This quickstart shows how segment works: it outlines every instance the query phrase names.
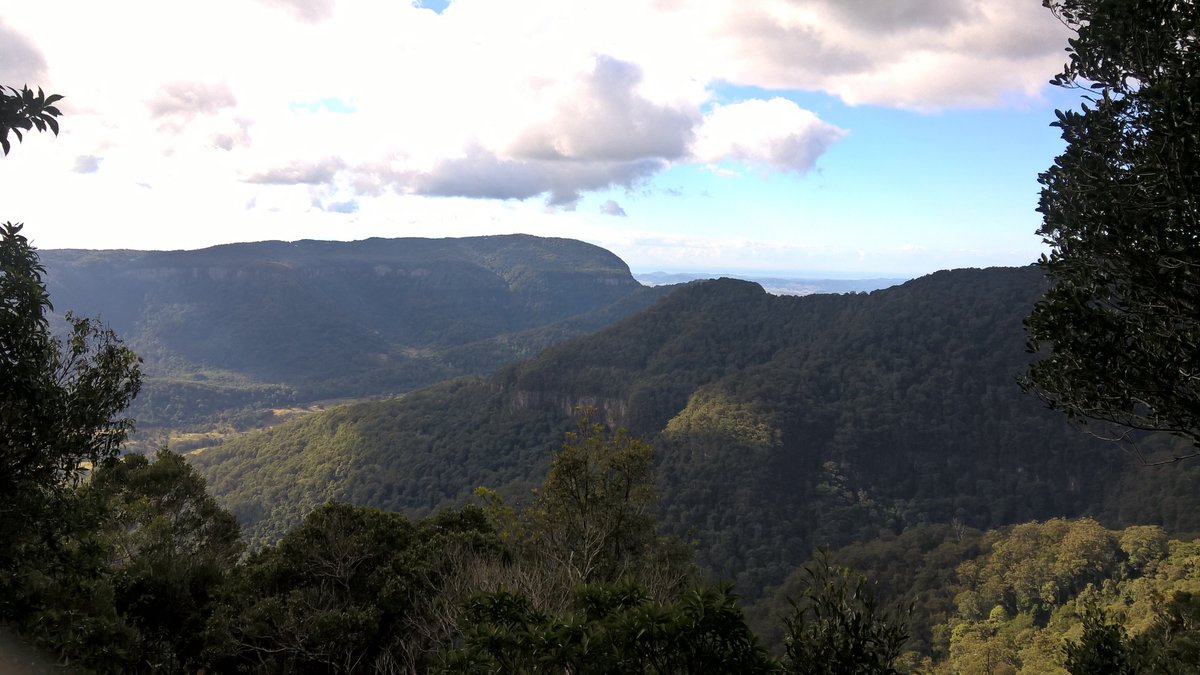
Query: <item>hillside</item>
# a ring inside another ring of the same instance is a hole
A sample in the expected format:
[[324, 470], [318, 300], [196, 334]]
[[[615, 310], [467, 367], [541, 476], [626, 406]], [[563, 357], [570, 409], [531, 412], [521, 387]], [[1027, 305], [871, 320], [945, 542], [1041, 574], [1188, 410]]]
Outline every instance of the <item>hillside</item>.
[[578, 241], [516, 235], [453, 239], [373, 239], [355, 242], [298, 241], [233, 244], [192, 251], [124, 251], [51, 250], [41, 252], [56, 312], [100, 317], [145, 359], [146, 385], [133, 411], [142, 426], [181, 425], [254, 415], [265, 408], [338, 397], [361, 397], [406, 391], [462, 374], [486, 373], [517, 359], [533, 356], [549, 344], [597, 329], [650, 303], [665, 291], [642, 288], [619, 258], [603, 249]]
[[[822, 293], [839, 293], [868, 292], [889, 287], [903, 283], [908, 278], [870, 278], [848, 279], [814, 277], [778, 277], [747, 275], [738, 275], [739, 278], [759, 284], [769, 293], [777, 295], [794, 295], [801, 296]], [[652, 272], [634, 274], [635, 278], [641, 283], [651, 286], [655, 286], [688, 283], [692, 281], [716, 279], [723, 275], [696, 273], [676, 273]]]
[[[1131, 526], [1113, 531], [1088, 518], [1069, 520], [1056, 518], [986, 531], [943, 525], [924, 525], [852, 545], [828, 554], [839, 565], [846, 565], [866, 575], [884, 605], [912, 606], [906, 672], [936, 674], [1003, 672], [1066, 675], [1064, 646], [1080, 642], [1088, 614], [1096, 608], [1149, 651], [1161, 651], [1176, 666], [1133, 669], [1125, 672], [1192, 673], [1198, 657], [1196, 635], [1200, 581], [1195, 572], [1200, 561], [1200, 540], [1172, 540], [1157, 526]], [[747, 610], [748, 622], [765, 643], [782, 652], [785, 620], [793, 610], [788, 599], [802, 597], [809, 581], [801, 568]], [[923, 657], [932, 657], [923, 667], [917, 667]], [[1177, 669], [1185, 662], [1192, 669]]]
[[919, 524], [952, 522], [983, 529], [1048, 517], [1092, 515], [1111, 527], [1157, 523], [1173, 534], [1197, 531], [1197, 470], [1142, 468], [1118, 448], [1082, 433], [1017, 389], [1015, 379], [1028, 361], [1021, 321], [1043, 286], [1037, 269], [1023, 268], [939, 272], [887, 290], [841, 296], [775, 297], [753, 283], [723, 280], [683, 286], [645, 311], [484, 378], [457, 379], [392, 400], [343, 407], [210, 449], [196, 458], [212, 489], [260, 541], [269, 541], [297, 522], [304, 511], [331, 498], [418, 514], [468, 499], [473, 488], [484, 484], [518, 496], [541, 476], [577, 405], [594, 405], [609, 424], [626, 426], [656, 444], [663, 524], [672, 532], [693, 533], [702, 565], [713, 575], [737, 580], [740, 592], [751, 597], [782, 579], [817, 546], [839, 546]]

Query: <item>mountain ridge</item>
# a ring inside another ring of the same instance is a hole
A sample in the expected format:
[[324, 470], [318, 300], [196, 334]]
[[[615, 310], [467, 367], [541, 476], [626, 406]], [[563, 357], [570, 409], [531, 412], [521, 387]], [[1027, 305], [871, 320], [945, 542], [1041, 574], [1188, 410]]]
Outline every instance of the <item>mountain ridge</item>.
[[666, 291], [641, 287], [618, 257], [603, 248], [573, 240], [516, 234], [454, 239], [376, 238], [354, 242], [272, 241], [221, 245], [198, 250], [152, 251], [63, 249], [42, 251], [50, 294], [58, 311], [100, 317], [145, 359], [146, 387], [133, 412], [147, 425], [180, 425], [231, 418], [237, 412], [332, 398], [390, 395], [459, 375], [489, 372], [510, 361], [532, 355], [549, 344], [593, 329], [641, 308]]
[[[664, 527], [699, 540], [698, 558], [711, 575], [737, 580], [747, 598], [780, 580], [816, 546], [839, 546], [916, 524], [958, 521], [981, 529], [1047, 517], [1093, 515], [1113, 524], [1154, 522], [1175, 533], [1200, 529], [1193, 506], [1200, 473], [1189, 470], [1159, 485], [1162, 474], [1134, 465], [1120, 449], [1081, 433], [1017, 388], [1015, 379], [1029, 361], [1021, 321], [1044, 286], [1040, 271], [1031, 267], [944, 271], [868, 295], [771, 297], [756, 284], [728, 279], [684, 285], [643, 311], [482, 378], [464, 378], [415, 391], [399, 399], [346, 407], [205, 451], [196, 461], [216, 493], [262, 543], [284, 531], [308, 508], [332, 497], [417, 515], [470, 499], [475, 486], [486, 485], [518, 499], [534, 486], [571, 423], [570, 408], [594, 404], [607, 424], [625, 426], [655, 443]], [[284, 457], [303, 477], [295, 482], [270, 467]]]

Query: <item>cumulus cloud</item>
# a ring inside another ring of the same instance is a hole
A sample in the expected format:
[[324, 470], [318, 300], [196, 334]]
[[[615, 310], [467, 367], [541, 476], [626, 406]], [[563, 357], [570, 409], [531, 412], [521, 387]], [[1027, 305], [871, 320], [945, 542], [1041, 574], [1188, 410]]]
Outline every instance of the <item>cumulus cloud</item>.
[[832, 80], [837, 75], [859, 72], [872, 66], [874, 58], [863, 46], [853, 41], [841, 41], [823, 31], [820, 27], [784, 21], [764, 9], [750, 7], [729, 17], [728, 30], [723, 39], [731, 43], [733, 57], [728, 66], [732, 81], [773, 88], [793, 87], [802, 82], [810, 88], [822, 79]]
[[95, 155], [80, 155], [75, 160], [72, 171], [76, 173], [87, 174], [94, 173], [98, 171], [102, 158]]
[[714, 42], [720, 44], [721, 58], [717, 67], [729, 81], [772, 88], [823, 90], [853, 104], [867, 103], [918, 109], [992, 105], [1013, 92], [1032, 96], [1059, 65], [1068, 31], [1037, 3], [1005, 0], [767, 0], [752, 7], [725, 5], [725, 20], [714, 25]]
[[210, 115], [237, 105], [237, 100], [227, 83], [189, 82], [173, 82], [162, 87], [147, 103], [152, 118], [175, 118], [182, 121], [186, 121], [200, 115]]
[[614, 200], [610, 199], [603, 203], [600, 208], [601, 213], [608, 215], [624, 217], [627, 215], [624, 209]]
[[649, 158], [626, 161], [605, 161], [573, 162], [553, 160], [526, 160], [502, 158], [483, 148], [477, 146], [469, 149], [465, 156], [440, 161], [428, 171], [398, 174], [400, 188], [421, 195], [503, 199], [524, 199], [549, 193], [547, 203], [553, 206], [569, 206], [578, 201], [581, 192], [616, 186], [630, 187], [637, 181], [662, 169], [666, 164], [661, 160]]
[[878, 33], [891, 33], [921, 29], [931, 29], [944, 30], [964, 20], [980, 4], [973, 0], [890, 0], [883, 2], [876, 0], [819, 0], [819, 4], [832, 11], [838, 18], [859, 28]]
[[[694, 106], [659, 104], [639, 94], [643, 71], [637, 65], [601, 54], [590, 60], [590, 67], [579, 72], [569, 81], [543, 87], [537, 94], [545, 99], [547, 112], [517, 130], [513, 141], [495, 148], [471, 141], [459, 155], [439, 158], [428, 167], [390, 173], [394, 189], [415, 194], [497, 199], [525, 199], [546, 194], [550, 206], [573, 207], [583, 192], [618, 186], [628, 187], [666, 167], [669, 161], [685, 157], [700, 115]], [[381, 174], [376, 169], [356, 179], [356, 183], [369, 184]]]
[[244, 182], [269, 185], [319, 185], [331, 182], [337, 173], [345, 167], [344, 162], [337, 158], [328, 158], [322, 161], [314, 162], [297, 161], [252, 174], [244, 179]]
[[635, 64], [602, 55], [596, 58], [593, 69], [565, 91], [547, 118], [538, 121], [520, 134], [509, 150], [513, 156], [525, 159], [576, 159], [610, 161], [631, 161], [654, 157], [672, 159], [682, 156], [690, 139], [696, 115], [691, 111], [653, 103], [637, 93], [637, 88], [642, 79], [642, 70]]
[[845, 131], [821, 120], [812, 112], [801, 108], [793, 102], [782, 98], [776, 98], [769, 100], [753, 100], [727, 105], [716, 105], [705, 117], [703, 124], [698, 131], [692, 154], [700, 162], [714, 163], [729, 159], [764, 165], [774, 169], [802, 174], [811, 170], [820, 156], [834, 143], [845, 136]]
[[20, 89], [25, 84], [35, 89], [45, 79], [46, 61], [41, 52], [28, 37], [9, 26], [0, 18], [0, 83]]
[[231, 151], [237, 148], [248, 148], [251, 143], [250, 130], [253, 123], [247, 118], [236, 118], [224, 120], [215, 130], [211, 131], [210, 142], [212, 147], [227, 151]]

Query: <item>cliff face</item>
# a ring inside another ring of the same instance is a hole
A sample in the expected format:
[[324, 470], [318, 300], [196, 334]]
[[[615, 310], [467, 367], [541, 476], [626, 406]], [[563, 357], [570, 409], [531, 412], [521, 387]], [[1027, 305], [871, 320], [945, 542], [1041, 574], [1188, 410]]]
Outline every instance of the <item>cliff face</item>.
[[579, 408], [593, 408], [596, 412], [596, 419], [611, 429], [628, 426], [628, 415], [629, 403], [627, 399], [583, 394], [572, 394], [564, 392], [519, 390], [511, 393], [509, 399], [514, 412], [524, 412], [538, 410], [552, 410], [566, 417], [571, 417]]

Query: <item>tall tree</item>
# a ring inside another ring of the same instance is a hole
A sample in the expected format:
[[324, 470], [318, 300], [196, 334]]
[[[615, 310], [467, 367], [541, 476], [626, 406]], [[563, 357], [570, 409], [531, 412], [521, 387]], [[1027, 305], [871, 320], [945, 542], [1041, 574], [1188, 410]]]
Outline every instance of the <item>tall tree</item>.
[[795, 603], [792, 615], [786, 619], [785, 655], [782, 664], [784, 673], [799, 675], [893, 675], [899, 672], [893, 666], [909, 636], [907, 624], [912, 607], [883, 608], [865, 577], [848, 568], [833, 566], [823, 551], [805, 570], [807, 586], [803, 597]]
[[9, 223], [0, 226], [0, 567], [10, 563], [25, 539], [46, 533], [38, 519], [80, 481], [86, 468], [114, 457], [134, 422], [120, 416], [140, 387], [139, 360], [116, 336], [93, 321], [67, 315], [72, 331], [63, 342], [50, 333], [46, 312], [51, 308], [37, 253], [21, 233], [22, 225]]
[[1069, 43], [1070, 60], [1052, 82], [1059, 86], [1090, 91], [1080, 110], [1058, 111], [1056, 123], [1068, 148], [1040, 178], [1043, 222], [1039, 232], [1052, 251], [1039, 262], [1053, 283], [1027, 320], [1031, 351], [1045, 350], [1044, 357], [1030, 368], [1025, 386], [1074, 419], [1110, 423], [1126, 438], [1135, 430], [1167, 431], [1188, 439], [1196, 451], [1182, 456], [1200, 455], [1200, 202], [1200, 77], [1200, 47], [1197, 43], [1200, 12], [1194, 0], [1044, 0], [1044, 5], [1077, 34]]
[[37, 253], [21, 233], [21, 224], [0, 224], [0, 623], [10, 623], [30, 638], [74, 666], [106, 671], [124, 670], [135, 647], [136, 633], [119, 618], [112, 602], [112, 586], [104, 573], [107, 555], [98, 533], [104, 524], [102, 500], [77, 489], [88, 468], [113, 460], [133, 421], [120, 416], [140, 386], [138, 359], [112, 333], [93, 321], [68, 316], [71, 331], [64, 341], [52, 336], [46, 315], [50, 305]]
[[656, 540], [655, 510], [657, 506], [651, 446], [621, 429], [610, 438], [588, 410], [583, 412], [577, 430], [569, 433], [561, 451], [552, 459], [549, 474], [535, 501], [532, 517], [544, 551], [578, 583], [613, 581], [630, 572]]
[[206, 493], [204, 481], [180, 455], [162, 448], [153, 460], [134, 453], [100, 468], [82, 490], [96, 493], [106, 510], [100, 543], [108, 552], [114, 604], [123, 619], [140, 633], [139, 668], [149, 672], [196, 670], [200, 662], [204, 624], [213, 611], [219, 586], [243, 551], [238, 522]]
[[670, 599], [689, 584], [693, 573], [692, 550], [677, 538], [658, 536], [656, 514], [658, 504], [652, 446], [621, 428], [612, 433], [593, 419], [594, 408], [580, 408], [576, 431], [568, 432], [562, 448], [552, 459], [547, 477], [529, 505], [519, 511], [503, 503], [495, 492], [482, 488], [476, 492], [488, 498], [491, 520], [517, 551], [518, 564], [510, 566], [508, 583], [530, 593], [539, 609], [562, 610], [569, 606], [574, 589], [580, 584], [613, 583], [625, 578], [634, 579], [657, 600]]

